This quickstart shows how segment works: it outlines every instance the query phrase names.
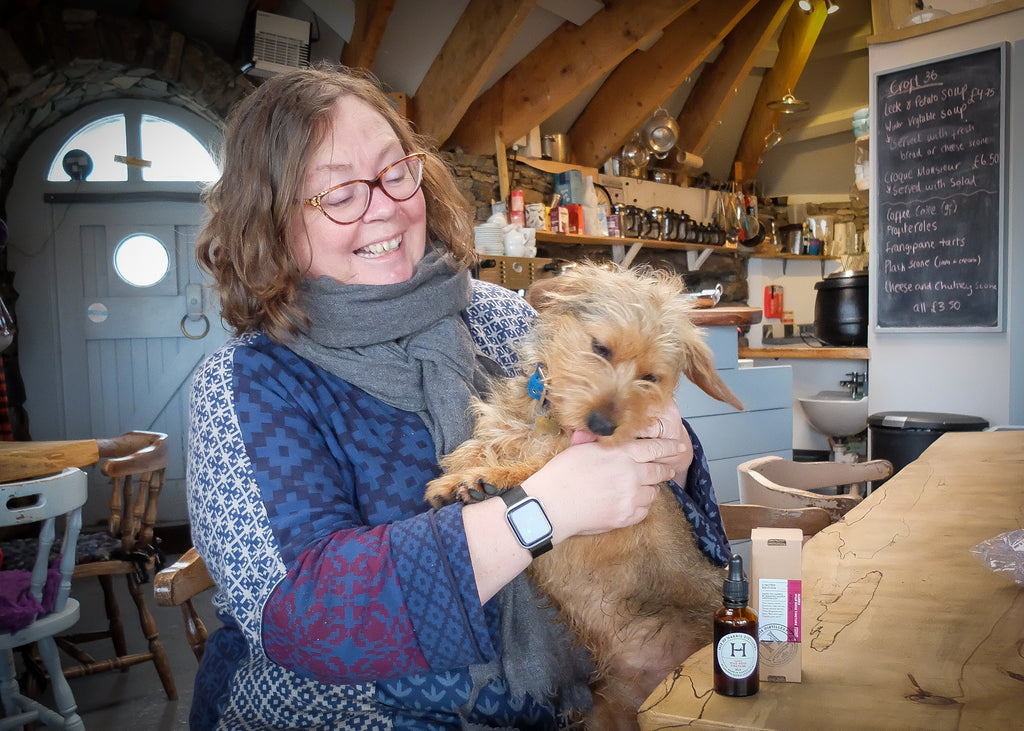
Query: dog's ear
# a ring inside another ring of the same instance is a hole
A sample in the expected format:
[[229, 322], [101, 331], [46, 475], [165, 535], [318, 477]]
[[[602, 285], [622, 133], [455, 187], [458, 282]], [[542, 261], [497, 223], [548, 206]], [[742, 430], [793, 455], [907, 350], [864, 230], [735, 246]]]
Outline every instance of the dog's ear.
[[534, 281], [527, 290], [525, 297], [528, 303], [538, 312], [542, 312], [551, 306], [553, 300], [552, 293], [556, 294], [562, 289], [566, 287], [566, 278], [563, 276], [553, 276], [548, 278]]
[[580, 306], [579, 297], [584, 296], [596, 297], [601, 288], [594, 283], [605, 280], [595, 279], [602, 274], [600, 268], [588, 261], [583, 261], [566, 273], [533, 282], [526, 292], [526, 301], [540, 313], [548, 312], [555, 314]]
[[722, 380], [714, 366], [711, 350], [700, 337], [687, 338], [682, 367], [683, 374], [703, 391], [715, 399], [731, 405], [739, 411], [743, 411], [745, 407]]

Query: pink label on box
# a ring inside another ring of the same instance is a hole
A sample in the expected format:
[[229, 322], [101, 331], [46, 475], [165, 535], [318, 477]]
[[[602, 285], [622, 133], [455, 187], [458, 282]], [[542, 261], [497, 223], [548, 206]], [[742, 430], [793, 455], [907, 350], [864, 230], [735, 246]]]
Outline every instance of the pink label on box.
[[802, 602], [801, 587], [801, 580], [789, 580], [788, 585], [788, 630], [790, 635], [789, 642], [801, 642], [801, 637], [802, 616], [801, 607]]

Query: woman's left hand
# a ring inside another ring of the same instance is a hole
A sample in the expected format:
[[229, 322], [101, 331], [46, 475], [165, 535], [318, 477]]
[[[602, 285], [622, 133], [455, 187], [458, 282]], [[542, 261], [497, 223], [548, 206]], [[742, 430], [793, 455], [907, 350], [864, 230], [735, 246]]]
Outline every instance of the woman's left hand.
[[656, 438], [672, 440], [683, 444], [685, 448], [679, 451], [672, 457], [660, 461], [672, 467], [675, 473], [674, 481], [678, 484], [685, 485], [688, 471], [693, 458], [693, 447], [689, 434], [682, 422], [681, 414], [674, 400], [670, 401], [652, 415], [654, 419], [650, 427], [640, 434], [640, 438]]

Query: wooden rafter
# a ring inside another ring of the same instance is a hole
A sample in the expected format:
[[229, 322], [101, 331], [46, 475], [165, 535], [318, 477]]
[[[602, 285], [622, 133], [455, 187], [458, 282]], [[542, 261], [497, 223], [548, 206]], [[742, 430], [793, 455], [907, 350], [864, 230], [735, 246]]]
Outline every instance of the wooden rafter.
[[474, 154], [489, 154], [493, 151], [495, 132], [505, 145], [523, 136], [612, 69], [633, 51], [643, 46], [693, 3], [676, 0], [605, 0], [605, 6], [580, 27], [566, 22], [547, 37], [519, 63], [472, 103], [448, 141]]
[[735, 27], [723, 43], [723, 48], [714, 62], [704, 69], [689, 95], [678, 117], [680, 129], [678, 149], [703, 155], [714, 133], [736, 95], [736, 89], [750, 73], [756, 60], [782, 24], [795, 0], [761, 0]]
[[370, 69], [375, 58], [392, 12], [395, 6], [396, 0], [355, 0], [355, 19], [351, 40], [346, 43], [341, 55], [341, 61], [345, 66]]
[[816, 3], [811, 13], [807, 14], [797, 8], [792, 8], [779, 39], [779, 53], [773, 67], [766, 72], [759, 87], [735, 156], [733, 169], [737, 169], [737, 163], [747, 179], [754, 176], [759, 167], [767, 135], [778, 122], [780, 113], [768, 109], [767, 102], [778, 99], [794, 89], [826, 19], [825, 3]]
[[757, 4], [757, 0], [701, 0], [664, 29], [662, 37], [647, 51], [635, 51], [612, 72], [569, 131], [577, 163], [596, 167], [612, 156], [647, 119], [723, 40], [737, 23]]
[[521, 29], [537, 0], [471, 0], [442, 49], [433, 62], [415, 95], [413, 107], [413, 118], [420, 132], [430, 137], [437, 143], [448, 138], [490, 76], [508, 45]]

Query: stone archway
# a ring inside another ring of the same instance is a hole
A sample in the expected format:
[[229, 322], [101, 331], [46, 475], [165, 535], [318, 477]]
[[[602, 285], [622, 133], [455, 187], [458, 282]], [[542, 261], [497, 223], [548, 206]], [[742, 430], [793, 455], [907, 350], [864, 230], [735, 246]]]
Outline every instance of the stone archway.
[[[188, 38], [162, 23], [107, 15], [91, 10], [60, 9], [47, 4], [19, 12], [0, 26], [0, 218], [6, 219], [7, 199], [20, 158], [39, 134], [80, 108], [104, 99], [119, 98], [155, 100], [185, 108], [221, 128], [230, 108], [255, 86], [207, 45]], [[25, 395], [17, 359], [18, 337], [2, 356], [6, 393], [14, 440], [31, 438], [24, 409]], [[5, 250], [0, 252], [0, 295], [17, 321], [16, 294]]]
[[19, 157], [39, 133], [84, 105], [115, 97], [156, 100], [183, 107], [221, 127], [230, 107], [254, 88], [251, 82], [204, 43], [191, 40], [162, 23], [111, 16], [88, 10], [62, 10], [45, 6], [18, 14], [0, 29], [0, 104], [0, 212], [5, 201]]

